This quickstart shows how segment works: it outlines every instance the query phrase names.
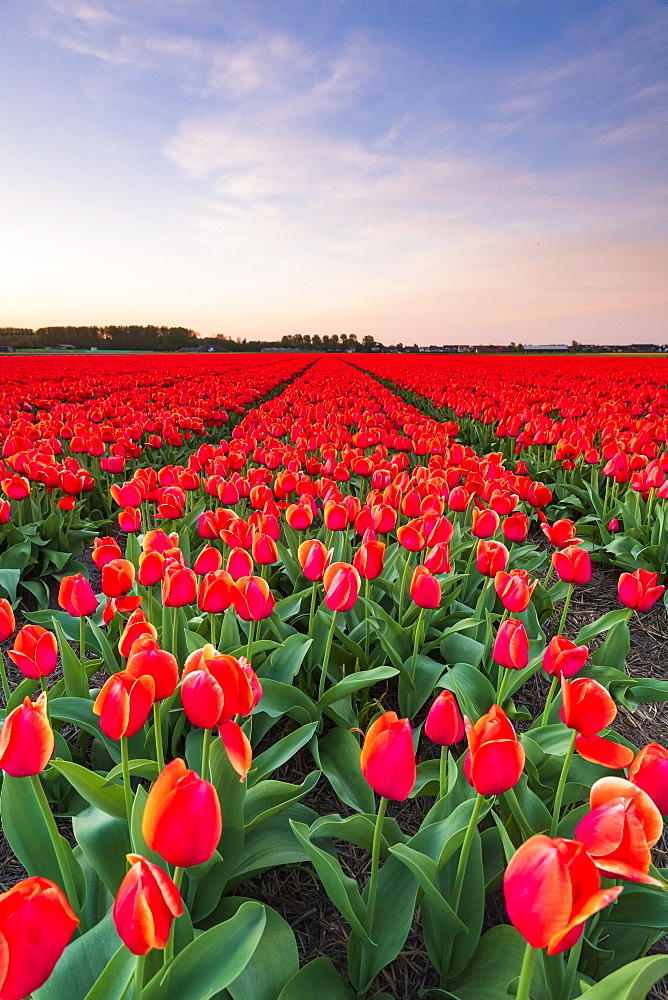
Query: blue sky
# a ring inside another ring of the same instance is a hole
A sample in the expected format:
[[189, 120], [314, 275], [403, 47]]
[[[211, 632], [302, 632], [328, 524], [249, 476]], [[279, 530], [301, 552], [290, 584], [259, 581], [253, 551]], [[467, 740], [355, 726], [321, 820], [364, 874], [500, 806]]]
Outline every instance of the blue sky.
[[3, 66], [0, 107], [1, 134], [0, 325], [140, 323], [181, 324], [205, 333], [270, 339], [288, 333], [369, 333], [387, 342], [666, 342], [666, 98], [668, 94], [668, 4], [654, 0], [127, 0], [3, 0], [0, 10]]

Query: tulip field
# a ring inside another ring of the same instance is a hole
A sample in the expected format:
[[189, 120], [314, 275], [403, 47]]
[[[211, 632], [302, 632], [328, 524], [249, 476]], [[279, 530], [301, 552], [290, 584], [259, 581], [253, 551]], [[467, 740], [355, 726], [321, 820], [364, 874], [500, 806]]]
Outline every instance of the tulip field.
[[[0, 896], [0, 1000], [448, 1000], [640, 1000], [667, 996], [668, 869], [663, 821], [668, 813], [668, 749], [661, 744], [668, 694], [668, 671], [629, 669], [631, 645], [648, 620], [664, 623], [668, 596], [668, 369], [664, 358], [264, 354], [4, 357], [0, 360], [0, 675], [2, 699], [0, 819], [7, 867]], [[614, 581], [593, 615], [574, 625], [593, 580]], [[301, 878], [301, 901], [290, 908], [264, 890]], [[334, 931], [347, 941], [335, 954], [325, 946]], [[307, 954], [303, 935], [322, 944]]]

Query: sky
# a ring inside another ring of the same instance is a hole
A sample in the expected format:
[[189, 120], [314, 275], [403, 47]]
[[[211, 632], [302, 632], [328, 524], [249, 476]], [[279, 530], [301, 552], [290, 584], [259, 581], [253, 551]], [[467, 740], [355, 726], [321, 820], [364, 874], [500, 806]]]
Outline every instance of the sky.
[[665, 110], [668, 93], [668, 4], [663, 0], [49, 0], [2, 0], [0, 7], [0, 326], [147, 324], [186, 326], [203, 334], [271, 340], [287, 334], [369, 334], [386, 343], [668, 343], [667, 139]]

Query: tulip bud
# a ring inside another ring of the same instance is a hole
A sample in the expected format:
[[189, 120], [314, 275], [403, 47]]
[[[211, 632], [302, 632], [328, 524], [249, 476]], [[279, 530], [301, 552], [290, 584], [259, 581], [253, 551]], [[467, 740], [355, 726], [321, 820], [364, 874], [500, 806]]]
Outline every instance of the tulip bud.
[[665, 586], [661, 585], [657, 586], [657, 573], [638, 568], [633, 574], [627, 572], [620, 575], [618, 586], [618, 596], [622, 605], [640, 612], [648, 611], [665, 591]]
[[407, 719], [399, 719], [394, 711], [390, 711], [383, 714], [372, 723], [368, 730], [362, 747], [360, 762], [364, 776], [374, 792], [386, 798], [403, 802], [409, 795], [415, 782], [416, 774], [416, 767], [410, 723]]
[[588, 646], [577, 646], [571, 641], [562, 636], [555, 636], [548, 645], [544, 653], [542, 665], [548, 675], [570, 678], [574, 676], [585, 664], [589, 654]]
[[112, 913], [117, 932], [128, 949], [135, 955], [145, 955], [153, 948], [164, 949], [168, 941], [173, 920], [183, 914], [183, 907], [178, 887], [163, 869], [137, 854], [127, 854], [132, 866], [121, 883], [114, 902]]
[[439, 582], [429, 571], [425, 565], [418, 565], [413, 574], [410, 586], [410, 595], [415, 604], [420, 607], [426, 609], [435, 609], [440, 606], [441, 596], [441, 588]]
[[579, 585], [583, 585], [589, 582], [591, 578], [591, 565], [589, 553], [585, 550], [576, 545], [571, 545], [559, 551], [555, 552], [552, 556], [552, 562], [559, 577], [562, 581]]
[[58, 657], [58, 648], [56, 638], [54, 634], [41, 626], [31, 624], [23, 627], [16, 636], [13, 649], [8, 651], [8, 655], [25, 676], [32, 679], [37, 679], [41, 676], [49, 676], [56, 668]]
[[66, 576], [62, 578], [59, 589], [58, 600], [60, 607], [64, 609], [73, 617], [80, 617], [92, 615], [97, 609], [97, 599], [88, 580], [80, 573], [73, 576]]
[[496, 638], [493, 651], [493, 658], [500, 666], [512, 669], [523, 670], [528, 664], [528, 637], [523, 623], [517, 619], [509, 618], [500, 626]]
[[92, 711], [100, 717], [100, 729], [110, 739], [119, 740], [122, 736], [131, 737], [141, 730], [148, 718], [154, 701], [155, 691], [155, 682], [152, 676], [148, 675], [133, 676], [126, 671], [120, 671], [109, 678], [105, 683], [92, 707]]
[[527, 570], [514, 569], [507, 573], [502, 571], [497, 573], [494, 578], [496, 591], [505, 609], [513, 613], [523, 612], [528, 606], [537, 582], [530, 585]]
[[465, 761], [465, 772], [467, 779], [479, 794], [487, 795], [499, 794], [508, 790], [517, 784], [522, 773], [525, 757], [524, 749], [517, 739], [514, 728], [500, 706], [494, 704], [487, 714], [473, 726], [465, 716], [465, 727], [469, 748]]
[[219, 842], [222, 831], [222, 819], [220, 805], [216, 790], [211, 783], [199, 777], [194, 771], [187, 769], [182, 759], [176, 758], [163, 769], [148, 795], [142, 821], [142, 834], [149, 848], [157, 852], [169, 863], [179, 867], [188, 867], [204, 863], [210, 859]]
[[49, 879], [37, 876], [21, 880], [0, 896], [0, 940], [2, 944], [3, 957], [0, 963], [0, 997], [4, 1000], [21, 1000], [40, 988], [50, 976], [79, 922], [61, 888]]
[[6, 717], [0, 735], [0, 767], [14, 778], [40, 774], [53, 756], [55, 744], [54, 737], [47, 715], [47, 695], [43, 691], [34, 702], [28, 697]]
[[455, 697], [450, 691], [443, 689], [434, 701], [429, 711], [425, 724], [424, 732], [431, 741], [441, 746], [448, 746], [460, 742], [464, 736], [464, 723]]
[[350, 564], [343, 562], [329, 564], [323, 575], [323, 583], [325, 591], [325, 603], [330, 610], [337, 611], [347, 611], [351, 609], [357, 600], [361, 583], [360, 577], [356, 569]]

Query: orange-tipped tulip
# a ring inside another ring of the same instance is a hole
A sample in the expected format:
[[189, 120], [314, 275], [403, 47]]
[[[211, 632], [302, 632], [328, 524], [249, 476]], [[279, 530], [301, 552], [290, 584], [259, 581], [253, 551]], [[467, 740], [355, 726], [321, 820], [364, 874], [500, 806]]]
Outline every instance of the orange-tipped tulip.
[[408, 719], [399, 719], [394, 711], [390, 711], [383, 714], [372, 723], [368, 730], [362, 747], [360, 761], [363, 774], [372, 789], [381, 796], [397, 801], [404, 801], [409, 795], [415, 782], [416, 774], [416, 767], [411, 728]]
[[61, 888], [49, 879], [36, 876], [21, 880], [9, 890], [0, 895], [0, 999], [5, 1000], [21, 1000], [43, 985], [51, 974], [79, 922]]
[[135, 642], [141, 637], [150, 637], [157, 641], [157, 630], [149, 621], [142, 609], [138, 607], [130, 616], [121, 635], [118, 645], [119, 651], [123, 657], [128, 657]]
[[130, 590], [135, 580], [135, 570], [133, 565], [128, 559], [113, 559], [102, 568], [102, 591], [108, 598], [121, 598], [126, 596]]
[[154, 784], [147, 798], [142, 823], [142, 834], [149, 848], [157, 852], [169, 863], [179, 867], [188, 867], [204, 863], [210, 859], [219, 842], [222, 831], [222, 820], [220, 804], [216, 790], [212, 784], [198, 776], [194, 771], [187, 769], [182, 759], [177, 758], [165, 767]]
[[145, 724], [153, 706], [155, 691], [155, 681], [151, 675], [132, 676], [126, 671], [120, 671], [109, 678], [101, 689], [92, 709], [94, 713], [100, 716], [100, 728], [108, 738], [118, 740], [123, 736], [130, 737], [136, 734]]
[[465, 773], [471, 785], [482, 795], [501, 794], [518, 784], [523, 769], [525, 758], [524, 750], [517, 738], [514, 729], [500, 705], [493, 705], [487, 714], [474, 725], [465, 717], [465, 726], [469, 749], [465, 762]]
[[162, 583], [162, 596], [163, 604], [167, 607], [182, 607], [194, 603], [197, 599], [197, 592], [198, 588], [196, 575], [191, 569], [174, 562], [166, 568]]
[[222, 554], [215, 548], [207, 545], [201, 551], [196, 558], [193, 564], [193, 569], [196, 574], [203, 576], [216, 571], [220, 569], [222, 565]]
[[271, 616], [275, 604], [275, 600], [267, 582], [260, 577], [252, 576], [245, 576], [237, 580], [232, 591], [233, 604], [238, 615], [245, 621], [257, 621], [265, 619]]
[[233, 604], [234, 586], [234, 580], [227, 570], [217, 570], [206, 574], [201, 580], [198, 597], [198, 607], [204, 612], [217, 614], [226, 610]]
[[49, 676], [56, 668], [58, 657], [58, 648], [56, 638], [54, 634], [41, 626], [31, 624], [23, 627], [16, 636], [13, 649], [8, 651], [8, 655], [25, 676], [31, 679], [37, 679], [41, 676]]
[[126, 664], [126, 671], [129, 676], [136, 678], [147, 675], [153, 678], [155, 685], [155, 701], [160, 701], [171, 696], [176, 688], [178, 681], [178, 664], [176, 658], [169, 652], [161, 649], [153, 638], [149, 636], [142, 636], [134, 643]]
[[178, 887], [163, 869], [137, 854], [127, 854], [132, 866], [121, 883], [116, 896], [112, 913], [117, 932], [128, 949], [135, 955], [144, 955], [154, 948], [164, 949], [168, 941], [173, 920], [183, 914], [183, 907]]
[[13, 777], [24, 777], [41, 773], [53, 756], [55, 743], [54, 736], [47, 717], [47, 695], [43, 691], [34, 702], [28, 697], [6, 717], [0, 735], [0, 768]]
[[600, 890], [600, 873], [580, 842], [538, 835], [524, 842], [510, 860], [504, 876], [504, 893], [508, 914], [512, 923], [533, 948], [546, 948], [548, 954], [555, 955], [571, 948], [581, 936], [587, 919], [615, 900], [622, 891], [622, 887]]
[[298, 558], [305, 577], [312, 582], [321, 581], [325, 570], [329, 564], [331, 557], [331, 549], [329, 553], [324, 544], [317, 539], [309, 539], [301, 544], [298, 549]]
[[649, 796], [635, 784], [622, 778], [604, 777], [595, 782], [590, 791], [590, 812], [585, 815], [576, 828], [575, 837], [583, 842], [588, 853], [602, 873], [611, 878], [620, 878], [655, 885], [662, 884], [648, 874], [651, 857], [650, 851], [663, 833], [663, 822], [658, 809]]

